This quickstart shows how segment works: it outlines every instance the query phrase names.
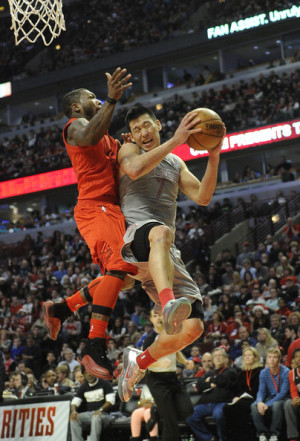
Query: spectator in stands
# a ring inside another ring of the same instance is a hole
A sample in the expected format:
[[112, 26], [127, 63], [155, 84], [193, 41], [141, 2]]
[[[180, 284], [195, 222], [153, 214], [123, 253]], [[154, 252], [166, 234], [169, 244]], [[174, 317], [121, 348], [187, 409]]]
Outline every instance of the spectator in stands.
[[20, 361], [23, 348], [21, 341], [22, 340], [18, 337], [16, 337], [13, 339], [13, 343], [11, 351], [12, 353], [12, 358], [17, 362], [19, 362]]
[[[243, 266], [243, 262], [250, 259], [250, 260], [254, 258], [254, 254], [251, 250], [250, 252], [250, 244], [248, 241], [244, 241], [246, 242], [243, 242], [242, 252], [239, 254], [238, 254], [236, 262], [236, 268], [239, 270], [241, 270]], [[243, 278], [242, 274], [241, 277], [242, 278]]]
[[287, 325], [285, 328], [285, 338], [282, 344], [283, 350], [284, 348], [284, 353], [287, 354], [288, 350], [289, 347], [292, 342], [297, 339], [297, 327], [292, 325]]
[[255, 259], [254, 262], [254, 267], [256, 270], [256, 277], [260, 282], [264, 282], [267, 280], [268, 276], [268, 268], [266, 265], [262, 265], [262, 263], [261, 259]]
[[281, 317], [279, 314], [275, 313], [271, 315], [270, 320], [271, 322], [270, 333], [273, 338], [278, 341], [279, 344], [282, 344], [284, 337], [284, 327], [282, 324]]
[[286, 303], [285, 299], [281, 297], [278, 299], [278, 303], [279, 309], [278, 307], [277, 313], [286, 319], [288, 318], [291, 313], [291, 311]]
[[42, 371], [45, 372], [51, 369], [51, 370], [55, 370], [55, 369], [57, 366], [56, 356], [54, 352], [52, 351], [48, 351], [46, 355], [46, 357], [47, 363], [43, 366]]
[[[277, 441], [279, 436], [283, 420], [283, 404], [289, 393], [289, 369], [280, 363], [282, 357], [281, 352], [278, 348], [270, 348], [267, 352], [267, 367], [261, 371], [259, 379], [259, 388], [255, 402], [251, 406], [251, 412], [254, 424], [260, 441], [267, 441], [268, 437], [272, 441]], [[271, 414], [271, 422], [269, 427], [266, 426], [265, 417], [266, 413]]]
[[217, 305], [213, 304], [212, 298], [207, 295], [203, 297], [203, 302], [204, 318], [204, 322], [206, 323], [212, 320], [213, 313], [216, 312], [217, 308]]
[[212, 323], [209, 324], [205, 333], [205, 334], [204, 338], [205, 342], [212, 342], [217, 339], [218, 339], [222, 336], [221, 335], [225, 333], [227, 329], [227, 325], [224, 321], [223, 319], [223, 315], [218, 311], [217, 311], [213, 313], [212, 318]]
[[226, 332], [227, 335], [230, 341], [231, 342], [235, 340], [240, 339], [239, 331], [241, 327], [246, 327], [249, 332], [250, 330], [250, 325], [248, 321], [247, 322], [246, 317], [243, 317], [243, 313], [242, 310], [236, 310], [234, 314], [234, 317], [230, 319], [227, 321], [228, 325]]
[[[101, 434], [102, 430], [112, 419], [109, 413], [112, 407], [115, 403], [115, 394], [109, 381], [101, 379], [91, 375], [88, 371], [84, 370], [85, 381], [79, 388], [71, 403], [71, 409], [70, 420], [72, 441], [77, 441], [82, 440], [82, 431], [83, 427], [90, 427], [90, 441], [99, 441], [101, 438]], [[82, 411], [78, 411], [80, 406], [86, 410]]]
[[40, 387], [31, 369], [27, 368], [25, 373], [26, 373], [28, 380], [28, 385], [29, 389], [33, 390], [34, 392], [35, 393], [40, 390]]
[[240, 277], [247, 282], [249, 281], [245, 279], [246, 274], [249, 273], [250, 273], [253, 279], [256, 279], [256, 270], [252, 265], [250, 260], [248, 259], [244, 259], [242, 262], [242, 267], [240, 273]]
[[81, 365], [79, 365], [74, 368], [74, 381], [76, 386], [78, 387], [82, 385], [85, 381], [85, 379], [82, 370]]
[[14, 378], [15, 382], [14, 385], [17, 391], [17, 396], [20, 398], [25, 398], [30, 397], [34, 395], [34, 390], [30, 389], [29, 385], [28, 384], [28, 379], [26, 374], [22, 372], [17, 372]]
[[57, 366], [55, 371], [57, 376], [58, 390], [59, 394], [63, 394], [70, 391], [71, 387], [75, 386], [74, 382], [69, 378], [70, 376], [70, 369], [68, 365], [66, 364], [62, 364], [58, 366]]
[[285, 279], [285, 286], [283, 286], [281, 292], [282, 292], [282, 296], [286, 299], [287, 303], [290, 304], [298, 297], [299, 293], [299, 289], [298, 280], [296, 276], [287, 276]]
[[73, 377], [73, 372], [75, 367], [79, 365], [79, 362], [75, 360], [73, 350], [70, 348], [66, 348], [64, 351], [63, 356], [64, 354], [64, 358], [60, 363], [59, 361], [58, 366], [65, 365], [65, 364], [68, 365], [69, 369], [70, 369], [71, 377]]
[[66, 321], [63, 323], [62, 328], [62, 337], [64, 341], [68, 341], [70, 345], [74, 348], [78, 346], [80, 338], [81, 338], [81, 322], [73, 315], [69, 317], [68, 317]]
[[275, 348], [278, 346], [278, 342], [272, 337], [268, 329], [266, 328], [259, 328], [257, 334], [257, 338], [258, 342], [255, 347], [261, 358], [261, 362], [264, 363], [266, 359], [267, 354], [270, 348], [271, 349]]
[[243, 284], [243, 281], [240, 276], [239, 272], [235, 271], [234, 270], [233, 274], [231, 286], [232, 290], [235, 295], [239, 297], [241, 292], [241, 288]]
[[27, 367], [30, 367], [33, 371], [35, 375], [39, 375], [40, 366], [42, 353], [41, 352], [41, 347], [35, 343], [32, 334], [28, 334], [26, 338], [26, 343], [23, 348], [21, 352], [21, 356], [23, 361], [26, 361]]
[[270, 325], [270, 321], [269, 314], [267, 307], [264, 305], [256, 304], [253, 309], [253, 320], [251, 320], [251, 333], [253, 333], [259, 329], [257, 328], [265, 328], [269, 329]]
[[[55, 370], [49, 369], [51, 370], [46, 371], [45, 376], [45, 382], [49, 391], [50, 389], [51, 391], [55, 390], [55, 394], [56, 393], [58, 393], [57, 374]], [[55, 388], [55, 386], [57, 386], [56, 389]]]
[[288, 318], [287, 323], [289, 325], [296, 326], [298, 328], [299, 325], [300, 327], [300, 311], [294, 311], [293, 313], [292, 311]]
[[227, 262], [225, 265], [225, 271], [226, 271], [222, 276], [222, 284], [225, 285], [231, 285], [233, 282], [233, 275], [234, 271], [233, 270], [233, 266], [231, 262]]
[[255, 348], [251, 347], [247, 347], [243, 349], [242, 362], [242, 368], [239, 372], [238, 389], [238, 394], [233, 398], [232, 402], [224, 406], [223, 410], [226, 420], [227, 433], [231, 441], [239, 441], [243, 439], [245, 435], [245, 431], [247, 431], [247, 439], [251, 439], [254, 438], [255, 431], [250, 416], [250, 406], [256, 398], [259, 386], [259, 377], [262, 367], [259, 355]]
[[213, 364], [213, 358], [211, 353], [210, 352], [206, 352], [202, 355], [201, 360], [201, 365], [198, 371], [194, 376], [195, 377], [199, 377], [203, 376], [208, 372], [212, 370], [214, 365]]
[[121, 353], [120, 349], [117, 349], [117, 346], [115, 340], [112, 338], [110, 338], [107, 345], [107, 356], [109, 360], [113, 363], [118, 359], [118, 355]]
[[221, 298], [221, 302], [219, 302], [219, 306], [218, 308], [219, 312], [223, 315], [225, 321], [228, 323], [228, 320], [232, 318], [233, 316], [233, 303], [232, 296], [228, 293], [232, 292], [230, 286], [226, 286], [224, 287], [223, 288], [223, 294]]
[[127, 328], [127, 332], [129, 335], [132, 342], [133, 342], [139, 339], [140, 337], [140, 332], [139, 332], [137, 327], [135, 323], [134, 322], [130, 320], [128, 323]]
[[284, 239], [287, 238], [291, 241], [296, 240], [296, 242], [299, 238], [300, 229], [300, 225], [294, 223], [293, 219], [290, 216], [287, 220], [287, 224], [284, 227], [282, 231], [282, 240], [286, 240]]
[[270, 293], [270, 297], [265, 303], [266, 308], [272, 312], [274, 312], [278, 310], [279, 308], [278, 300], [279, 300], [278, 296], [278, 292], [277, 288], [271, 288], [269, 292]]
[[7, 376], [13, 371], [15, 370], [17, 365], [12, 356], [11, 350], [5, 347], [2, 350], [3, 355], [4, 357], [4, 361], [5, 371]]
[[292, 441], [297, 441], [299, 438], [299, 428], [297, 420], [299, 424], [300, 408], [300, 393], [299, 389], [300, 379], [300, 347], [294, 351], [293, 355], [293, 359], [294, 367], [289, 373], [289, 379], [290, 391], [291, 399], [286, 400], [284, 403], [284, 410], [286, 422], [287, 438]]
[[[283, 254], [280, 258], [280, 262], [276, 269], [276, 276], [279, 278], [281, 278], [288, 275], [293, 275], [295, 270], [294, 269], [289, 263], [288, 258], [284, 255]], [[288, 271], [288, 274], [285, 274], [285, 271]]]
[[158, 441], [158, 425], [156, 420], [157, 418], [157, 407], [155, 406], [155, 402], [147, 385], [143, 385], [139, 401], [139, 407], [134, 410], [131, 415], [131, 436], [130, 441], [141, 441], [142, 422], [145, 421], [147, 430], [149, 434], [149, 441]]
[[286, 364], [288, 367], [291, 367], [291, 363], [293, 354], [295, 350], [296, 349], [300, 348], [300, 325], [298, 328], [297, 336], [298, 338], [293, 341], [290, 345], [288, 351], [287, 357]]
[[214, 366], [214, 370], [209, 371], [203, 376], [198, 379], [197, 384], [197, 389], [201, 396], [198, 405], [195, 406], [193, 415], [187, 418], [186, 421], [198, 439], [205, 441], [211, 440], [212, 436], [202, 419], [208, 415], [212, 415], [217, 427], [218, 439], [221, 441], [225, 440], [225, 420], [223, 414], [223, 408], [226, 402], [230, 402], [236, 394], [237, 386], [237, 373], [235, 369], [228, 367], [228, 357], [226, 351], [222, 348], [217, 348], [212, 351]]
[[109, 334], [116, 342], [117, 343], [119, 343], [119, 340], [126, 334], [127, 330], [123, 323], [123, 321], [122, 317], [119, 316], [114, 318], [113, 325], [110, 327]]

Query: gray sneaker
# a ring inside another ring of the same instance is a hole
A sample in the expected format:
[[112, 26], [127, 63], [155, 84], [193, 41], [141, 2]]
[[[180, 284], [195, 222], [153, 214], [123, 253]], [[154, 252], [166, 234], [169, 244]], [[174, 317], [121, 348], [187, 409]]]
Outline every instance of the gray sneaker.
[[187, 297], [176, 298], [178, 299], [169, 300], [163, 309], [164, 326], [167, 334], [171, 335], [176, 334], [180, 332], [182, 328], [182, 322], [188, 318], [191, 312], [191, 304]]
[[135, 358], [143, 352], [134, 348], [126, 347], [123, 353], [123, 368], [118, 380], [118, 393], [121, 401], [125, 402], [129, 401], [132, 395], [134, 387], [144, 376], [146, 371], [140, 369]]

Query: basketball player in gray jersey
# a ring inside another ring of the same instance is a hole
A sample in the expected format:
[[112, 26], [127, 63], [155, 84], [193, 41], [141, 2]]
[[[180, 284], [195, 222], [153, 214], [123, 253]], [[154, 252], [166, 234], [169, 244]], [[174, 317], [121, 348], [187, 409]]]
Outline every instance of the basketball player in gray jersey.
[[[133, 264], [139, 269], [135, 278], [141, 281], [143, 287], [151, 298], [162, 310], [166, 329], [146, 351], [142, 352], [132, 348], [126, 348], [123, 355], [124, 368], [119, 378], [118, 387], [121, 400], [128, 401], [131, 397], [134, 385], [140, 380], [148, 366], [160, 358], [172, 353], [179, 351], [200, 337], [203, 331], [203, 320], [202, 300], [198, 287], [186, 270], [174, 243], [177, 196], [179, 189], [199, 205], [207, 205], [210, 201], [216, 185], [220, 149], [223, 141], [211, 151], [205, 173], [201, 183], [189, 170], [181, 159], [170, 153], [176, 146], [185, 142], [193, 129], [193, 112], [188, 113], [182, 120], [173, 137], [165, 143], [160, 145], [161, 124], [156, 118], [152, 110], [142, 106], [130, 108], [126, 117], [126, 123], [131, 135], [124, 135], [124, 143], [119, 152], [118, 159], [120, 166], [120, 193], [121, 207], [128, 226], [124, 239], [125, 244], [122, 249], [122, 256], [124, 260]], [[185, 308], [186, 316], [176, 314], [177, 302], [180, 307]], [[226, 130], [224, 125], [224, 136]]]

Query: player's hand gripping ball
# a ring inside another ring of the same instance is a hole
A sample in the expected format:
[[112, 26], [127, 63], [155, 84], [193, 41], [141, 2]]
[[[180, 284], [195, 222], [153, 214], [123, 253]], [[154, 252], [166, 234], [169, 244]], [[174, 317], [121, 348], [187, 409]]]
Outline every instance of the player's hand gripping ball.
[[212, 110], [205, 108], [198, 108], [193, 110], [196, 114], [194, 119], [199, 118], [202, 120], [192, 128], [200, 128], [203, 130], [201, 132], [190, 135], [186, 143], [191, 147], [196, 150], [210, 150], [216, 147], [220, 142], [225, 132], [225, 127], [223, 122], [221, 118], [217, 113]]

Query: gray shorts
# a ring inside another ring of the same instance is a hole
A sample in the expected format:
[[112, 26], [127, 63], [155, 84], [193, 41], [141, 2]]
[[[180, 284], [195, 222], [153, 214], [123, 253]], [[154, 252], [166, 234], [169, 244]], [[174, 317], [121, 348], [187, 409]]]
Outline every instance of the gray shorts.
[[[143, 288], [147, 293], [153, 302], [160, 305], [158, 294], [150, 274], [149, 269], [148, 262], [138, 262], [131, 249], [131, 244], [134, 240], [136, 232], [141, 228], [151, 223], [157, 223], [157, 220], [153, 219], [149, 219], [149, 220], [132, 224], [126, 231], [124, 238], [124, 244], [121, 251], [122, 259], [136, 266], [139, 272], [133, 277], [141, 282]], [[175, 298], [184, 297], [188, 297], [192, 303], [197, 299], [202, 302], [202, 298], [198, 287], [186, 269], [181, 257], [181, 253], [173, 243], [170, 250], [170, 255], [174, 265], [174, 278], [173, 289]]]

